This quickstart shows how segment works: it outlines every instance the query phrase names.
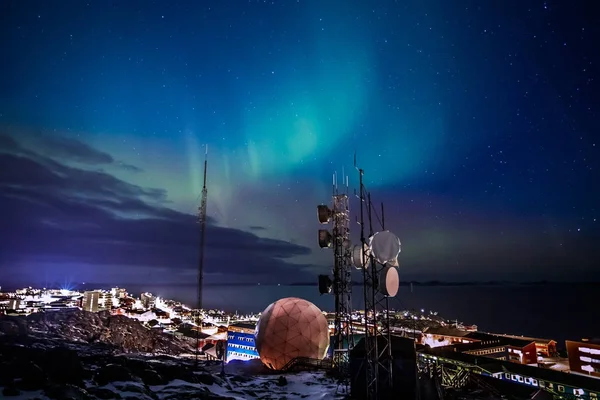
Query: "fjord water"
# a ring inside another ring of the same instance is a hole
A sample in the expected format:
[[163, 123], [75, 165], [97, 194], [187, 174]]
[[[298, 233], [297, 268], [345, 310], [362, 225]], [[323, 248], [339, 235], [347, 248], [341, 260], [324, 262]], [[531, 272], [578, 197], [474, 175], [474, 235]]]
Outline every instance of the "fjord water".
[[[398, 310], [414, 310], [437, 311], [440, 316], [467, 324], [475, 324], [483, 331], [556, 339], [562, 348], [565, 339], [577, 340], [583, 337], [600, 337], [600, 304], [593, 292], [599, 288], [595, 285], [548, 284], [544, 285], [516, 285], [433, 286], [415, 286], [412, 292], [409, 286], [402, 286], [396, 298], [391, 299], [389, 307]], [[262, 311], [269, 304], [283, 297], [299, 297], [311, 301], [323, 310], [333, 310], [333, 298], [329, 295], [319, 295], [316, 286], [253, 285], [249, 286], [207, 286], [204, 290], [204, 307], [242, 313]], [[130, 292], [148, 291], [158, 296], [177, 300], [189, 305], [195, 304], [196, 288], [192, 286], [146, 286], [142, 288], [127, 287]], [[353, 303], [356, 308], [363, 308], [362, 287], [354, 287]]]

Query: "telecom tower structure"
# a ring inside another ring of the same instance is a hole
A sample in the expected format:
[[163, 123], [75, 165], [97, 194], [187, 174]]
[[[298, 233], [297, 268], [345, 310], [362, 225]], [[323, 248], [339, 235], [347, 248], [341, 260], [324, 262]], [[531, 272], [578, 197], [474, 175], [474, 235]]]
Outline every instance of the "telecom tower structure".
[[203, 288], [203, 272], [204, 266], [205, 244], [206, 229], [207, 209], [207, 160], [208, 146], [206, 145], [205, 150], [205, 154], [203, 178], [203, 187], [201, 197], [201, 203], [198, 209], [198, 220], [200, 227], [199, 250], [197, 285], [197, 311], [196, 322], [197, 326], [196, 335], [196, 349], [195, 358], [196, 364], [198, 363], [199, 345], [199, 334], [202, 327]]
[[[396, 236], [389, 231], [385, 231], [384, 209], [381, 203], [381, 219], [372, 203], [371, 196], [363, 182], [364, 170], [356, 167], [356, 155], [354, 163], [359, 175], [359, 189], [357, 195], [360, 202], [360, 245], [355, 247], [353, 251], [353, 261], [356, 267], [362, 266], [365, 321], [364, 323], [365, 335], [364, 344], [365, 348], [364, 369], [366, 382], [365, 389], [366, 393], [361, 393], [360, 398], [371, 399], [388, 398], [393, 384], [391, 334], [390, 329], [389, 306], [389, 297], [396, 296], [398, 289], [397, 256], [400, 251], [400, 242]], [[382, 230], [376, 234], [373, 229], [373, 217], [377, 218]], [[364, 230], [368, 228], [368, 240]]]
[[333, 274], [333, 281], [326, 275], [320, 275], [319, 280], [319, 287], [321, 294], [332, 293], [334, 297], [335, 312], [334, 321], [334, 332], [332, 348], [334, 349], [334, 367], [348, 362], [348, 351], [354, 347], [354, 341], [352, 329], [352, 274], [350, 236], [350, 218], [349, 197], [347, 192], [348, 184], [348, 177], [343, 177], [346, 188], [346, 193], [340, 192], [337, 183], [337, 175], [333, 174], [333, 180], [332, 209], [325, 205], [320, 205], [316, 208], [320, 224], [332, 223], [333, 227], [331, 233], [325, 229], [319, 229], [319, 244], [321, 248], [332, 248], [334, 257]]

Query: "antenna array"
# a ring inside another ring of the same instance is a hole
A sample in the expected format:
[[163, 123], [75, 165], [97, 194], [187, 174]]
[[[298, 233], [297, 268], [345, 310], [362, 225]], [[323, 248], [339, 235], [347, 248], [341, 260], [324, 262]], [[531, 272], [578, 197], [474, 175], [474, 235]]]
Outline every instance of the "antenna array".
[[[357, 268], [361, 267], [363, 276], [364, 313], [365, 347], [365, 356], [363, 364], [366, 382], [365, 393], [359, 393], [360, 398], [371, 399], [388, 398], [393, 384], [391, 335], [389, 309], [389, 297], [394, 297], [397, 293], [399, 285], [397, 268], [398, 264], [397, 257], [400, 251], [400, 242], [394, 234], [385, 230], [384, 207], [381, 203], [381, 219], [378, 215], [371, 200], [371, 194], [367, 190], [363, 182], [364, 170], [357, 167], [355, 154], [354, 159], [354, 165], [359, 174], [359, 189], [357, 195], [360, 202], [360, 236], [361, 244], [354, 247], [353, 252], [353, 262]], [[377, 218], [381, 228], [381, 232], [375, 233], [373, 229], [373, 217]], [[368, 240], [365, 234], [365, 228], [369, 229]]]
[[337, 173], [333, 173], [331, 209], [325, 205], [318, 205], [317, 210], [318, 221], [322, 224], [332, 223], [333, 227], [331, 232], [325, 229], [319, 229], [319, 247], [324, 248], [332, 248], [334, 257], [333, 274], [333, 280], [327, 275], [319, 275], [319, 290], [321, 294], [333, 294], [335, 307], [333, 343], [333, 365], [342, 379], [347, 375], [349, 356], [348, 351], [354, 347], [354, 336], [352, 330], [352, 287], [350, 235], [350, 217], [348, 187], [348, 178], [342, 171], [342, 181], [345, 186], [345, 193], [339, 190]]

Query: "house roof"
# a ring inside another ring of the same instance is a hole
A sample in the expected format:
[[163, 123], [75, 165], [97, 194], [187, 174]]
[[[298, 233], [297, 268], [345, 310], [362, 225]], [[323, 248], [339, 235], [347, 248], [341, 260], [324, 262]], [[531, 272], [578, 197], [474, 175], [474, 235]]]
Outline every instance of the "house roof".
[[537, 343], [544, 344], [548, 345], [549, 344], [553, 342], [556, 343], [558, 342], [554, 341], [556, 340], [531, 337], [522, 336], [514, 335], [508, 335], [506, 334], [502, 335], [498, 334], [498, 336], [500, 336], [510, 338], [520, 339], [524, 340], [533, 341]]
[[526, 338], [518, 337], [509, 337], [502, 335], [491, 334], [483, 332], [470, 332], [465, 337], [479, 341], [492, 346], [496, 343], [509, 346], [522, 348], [534, 342], [534, 340]]
[[205, 340], [227, 340], [227, 332], [219, 332], [205, 338]]
[[470, 332], [455, 328], [447, 327], [429, 327], [423, 332], [426, 334], [437, 335], [441, 336], [462, 337], [467, 336]]
[[244, 329], [248, 329], [252, 330], [256, 329], [256, 323], [244, 322], [242, 323], [238, 323], [230, 324], [229, 327], [235, 327]]

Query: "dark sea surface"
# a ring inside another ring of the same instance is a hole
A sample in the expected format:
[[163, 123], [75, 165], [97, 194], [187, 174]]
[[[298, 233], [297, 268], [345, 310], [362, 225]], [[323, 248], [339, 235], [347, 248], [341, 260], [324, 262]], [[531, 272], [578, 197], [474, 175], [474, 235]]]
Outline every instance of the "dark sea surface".
[[[600, 287], [596, 285], [564, 284], [529, 285], [414, 286], [412, 292], [410, 286], [401, 286], [398, 296], [390, 301], [390, 308], [398, 310], [414, 310], [437, 311], [440, 316], [467, 324], [476, 324], [481, 331], [521, 335], [556, 339], [562, 348], [566, 339], [578, 340], [583, 337], [600, 337]], [[333, 299], [331, 295], [320, 296], [316, 286], [209, 286], [204, 289], [204, 308], [216, 308], [243, 313], [263, 311], [270, 303], [284, 297], [299, 297], [311, 301], [323, 310], [333, 310]], [[145, 290], [159, 296], [180, 301], [191, 306], [196, 302], [196, 288], [192, 286], [174, 286], [147, 285], [139, 288], [128, 286], [127, 291], [136, 294]], [[356, 308], [363, 308], [362, 287], [354, 287], [353, 303]]]

